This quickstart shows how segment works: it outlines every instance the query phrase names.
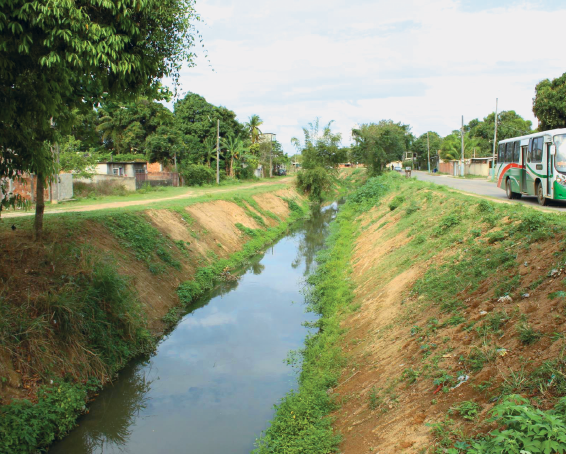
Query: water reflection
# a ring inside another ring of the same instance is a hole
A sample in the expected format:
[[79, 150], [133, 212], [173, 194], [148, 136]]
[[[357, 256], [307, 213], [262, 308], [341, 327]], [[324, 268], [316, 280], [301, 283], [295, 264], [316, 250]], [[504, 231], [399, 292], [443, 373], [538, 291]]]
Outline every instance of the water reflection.
[[338, 208], [338, 202], [333, 202], [332, 204], [321, 208], [315, 207], [315, 211], [308, 220], [304, 221], [304, 226], [297, 234], [299, 243], [296, 257], [291, 265], [296, 268], [304, 263], [304, 274], [307, 275], [312, 272], [312, 267], [315, 262], [316, 255], [324, 246], [325, 239], [328, 234], [328, 227], [330, 222], [335, 218]]
[[229, 453], [250, 453], [255, 439], [266, 426], [273, 413], [273, 404], [296, 384], [296, 377], [291, 368], [283, 362], [289, 351], [300, 347], [308, 330], [301, 323], [314, 321], [312, 314], [305, 314], [303, 304], [291, 304], [304, 301], [300, 291], [304, 275], [313, 268], [315, 255], [323, 246], [328, 224], [336, 210], [331, 208], [305, 222], [271, 248], [265, 256], [255, 258], [239, 281], [225, 282], [198, 302], [196, 309], [183, 318], [175, 330], [161, 342], [155, 355], [135, 361], [121, 373], [119, 379], [92, 403], [90, 413], [81, 418], [79, 425], [65, 440], [53, 446], [51, 453], [153, 453], [157, 452], [206, 454]]

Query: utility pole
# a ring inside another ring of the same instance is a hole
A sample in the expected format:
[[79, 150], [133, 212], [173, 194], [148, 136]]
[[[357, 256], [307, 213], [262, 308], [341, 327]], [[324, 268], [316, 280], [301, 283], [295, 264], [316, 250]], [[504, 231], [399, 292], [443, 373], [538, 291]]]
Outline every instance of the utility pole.
[[273, 138], [272, 136], [270, 143], [270, 163], [269, 178], [272, 178], [272, 152], [273, 142]]
[[461, 163], [460, 176], [464, 177], [464, 119], [462, 114], [461, 138]]
[[431, 171], [430, 166], [430, 150], [429, 137], [429, 133], [427, 130], [427, 141], [428, 159], [428, 173], [432, 172]]
[[493, 150], [492, 171], [492, 177], [494, 180], [496, 176], [495, 173], [495, 161], [496, 157], [497, 137], [498, 115], [498, 98], [496, 98], [495, 122], [494, 131]]
[[219, 129], [220, 121], [218, 118], [217, 123], [217, 164], [216, 179], [217, 185], [218, 185], [220, 181], [219, 174]]

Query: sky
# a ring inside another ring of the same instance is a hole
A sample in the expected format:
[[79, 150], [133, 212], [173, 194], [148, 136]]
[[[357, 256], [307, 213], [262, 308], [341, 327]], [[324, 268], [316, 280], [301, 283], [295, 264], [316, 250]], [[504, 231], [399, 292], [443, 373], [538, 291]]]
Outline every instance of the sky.
[[203, 36], [210, 64], [201, 51], [196, 60], [196, 67], [183, 69], [180, 81], [181, 93], [193, 92], [205, 97], [212, 104], [225, 106], [234, 111], [240, 121], [245, 122], [251, 114], [258, 114], [264, 122], [262, 131], [276, 134], [287, 153], [295, 153], [290, 141], [293, 136], [302, 138], [302, 127], [319, 117], [322, 125], [334, 120], [333, 130], [342, 133], [344, 146], [351, 142], [351, 129], [357, 125], [387, 119], [412, 125], [412, 133], [418, 136], [430, 129], [444, 136], [460, 126], [462, 114], [466, 123], [473, 118], [482, 118], [495, 110], [495, 100], [499, 98], [499, 110], [513, 110], [538, 126], [531, 109], [536, 84], [543, 79], [559, 77], [566, 69], [566, 54], [563, 43], [566, 20], [566, 2], [562, 0], [396, 0], [268, 0], [258, 1], [197, 0], [196, 8], [203, 20], [196, 26]]

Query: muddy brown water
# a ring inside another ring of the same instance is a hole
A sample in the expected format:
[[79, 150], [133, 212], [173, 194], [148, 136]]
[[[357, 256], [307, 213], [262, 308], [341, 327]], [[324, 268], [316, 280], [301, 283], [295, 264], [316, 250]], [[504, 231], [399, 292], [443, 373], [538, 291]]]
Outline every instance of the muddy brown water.
[[285, 362], [288, 352], [300, 348], [308, 331], [302, 324], [314, 320], [314, 315], [305, 312], [304, 298], [301, 292], [305, 278], [316, 266], [315, 255], [323, 247], [328, 225], [335, 214], [338, 205], [334, 204], [294, 228], [292, 232], [267, 249], [264, 255], [255, 258], [237, 282], [225, 283], [203, 297], [196, 306], [159, 345], [153, 356], [137, 359], [124, 369], [113, 384], [105, 388], [90, 406], [90, 412], [79, 419], [78, 425], [66, 438], [52, 446], [49, 452], [54, 454], [129, 453], [244, 454], [253, 450], [255, 440], [267, 427], [274, 413], [273, 405], [289, 391], [297, 386], [297, 373]]

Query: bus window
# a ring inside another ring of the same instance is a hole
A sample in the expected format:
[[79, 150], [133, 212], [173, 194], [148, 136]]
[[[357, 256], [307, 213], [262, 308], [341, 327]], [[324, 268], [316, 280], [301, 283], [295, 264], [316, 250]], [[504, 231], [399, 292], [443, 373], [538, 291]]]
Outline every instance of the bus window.
[[499, 144], [498, 153], [498, 161], [499, 163], [503, 163], [505, 160], [505, 144]]
[[531, 162], [536, 163], [541, 163], [542, 161], [543, 149], [543, 137], [538, 137], [533, 139], [532, 144], [532, 148], [531, 153], [532, 157]]
[[509, 163], [513, 161], [513, 151], [514, 143], [512, 142], [510, 142], [506, 144], [505, 161], [507, 163]]
[[518, 140], [514, 145], [513, 158], [513, 162], [515, 163], [519, 163], [520, 151], [520, 143]]

